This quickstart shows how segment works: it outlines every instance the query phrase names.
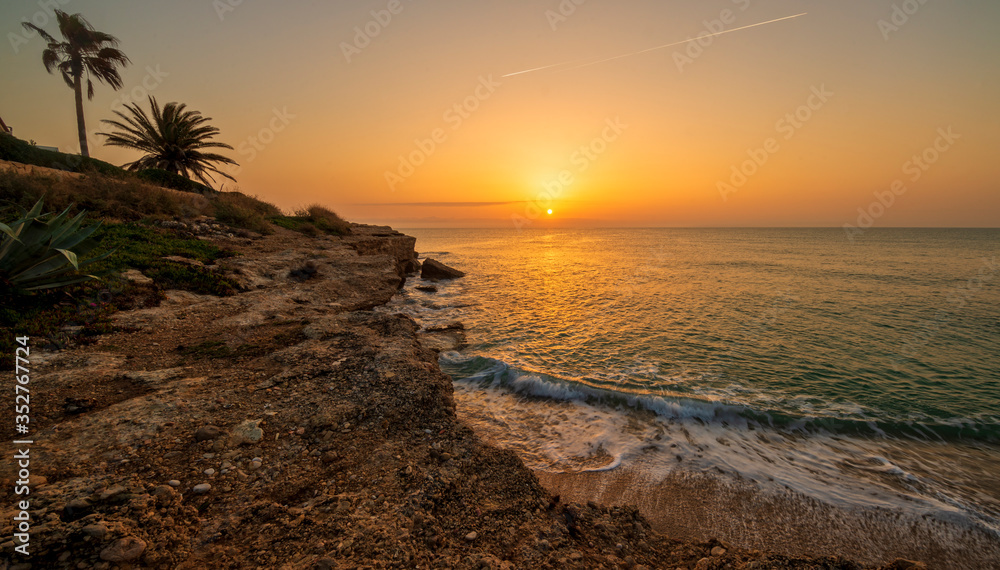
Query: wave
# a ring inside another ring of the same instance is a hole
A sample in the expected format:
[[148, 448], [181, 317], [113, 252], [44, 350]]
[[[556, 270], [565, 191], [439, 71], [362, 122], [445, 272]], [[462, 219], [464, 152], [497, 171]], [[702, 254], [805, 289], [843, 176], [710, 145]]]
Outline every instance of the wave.
[[526, 397], [562, 401], [577, 401], [605, 407], [649, 411], [666, 420], [688, 420], [737, 428], [767, 427], [783, 432], [877, 438], [906, 438], [920, 440], [954, 441], [959, 440], [1000, 443], [1000, 423], [997, 418], [959, 418], [921, 421], [865, 417], [860, 409], [841, 404], [826, 406], [830, 409], [850, 409], [859, 417], [849, 417], [803, 413], [798, 414], [783, 410], [759, 407], [756, 403], [766, 401], [766, 397], [753, 398], [752, 390], [740, 387], [739, 392], [750, 393], [750, 397], [733, 395], [733, 399], [675, 394], [664, 389], [658, 394], [629, 391], [624, 384], [615, 389], [604, 386], [593, 386], [578, 380], [562, 378], [552, 374], [515, 366], [496, 359], [480, 356], [468, 356], [453, 352], [441, 355], [441, 366], [457, 381], [508, 391]]

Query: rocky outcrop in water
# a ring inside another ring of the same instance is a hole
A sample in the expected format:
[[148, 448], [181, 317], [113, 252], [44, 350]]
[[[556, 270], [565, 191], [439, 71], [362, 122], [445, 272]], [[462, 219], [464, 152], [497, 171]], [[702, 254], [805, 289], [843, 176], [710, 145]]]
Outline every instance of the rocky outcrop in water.
[[466, 276], [464, 272], [455, 269], [447, 266], [433, 259], [428, 258], [423, 262], [421, 272], [421, 278], [435, 280], [445, 280], [458, 278]]

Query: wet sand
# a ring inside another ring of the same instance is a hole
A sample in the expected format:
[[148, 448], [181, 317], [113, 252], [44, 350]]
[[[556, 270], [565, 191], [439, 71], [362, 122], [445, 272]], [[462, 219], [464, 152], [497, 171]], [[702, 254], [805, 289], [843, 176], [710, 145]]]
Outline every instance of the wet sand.
[[685, 540], [706, 540], [714, 538], [745, 548], [767, 550], [790, 556], [816, 556], [841, 555], [867, 565], [881, 565], [898, 558], [924, 561], [931, 568], [964, 569], [1000, 568], [1000, 539], [984, 530], [932, 517], [908, 515], [882, 508], [849, 509], [832, 506], [788, 490], [777, 491], [763, 490], [755, 483], [744, 481], [729, 482], [706, 475], [675, 472], [660, 480], [651, 480], [637, 467], [623, 467], [606, 472], [558, 473], [535, 472], [543, 486], [566, 501], [581, 502], [591, 501], [604, 505], [634, 505], [650, 522], [654, 529], [674, 538]]

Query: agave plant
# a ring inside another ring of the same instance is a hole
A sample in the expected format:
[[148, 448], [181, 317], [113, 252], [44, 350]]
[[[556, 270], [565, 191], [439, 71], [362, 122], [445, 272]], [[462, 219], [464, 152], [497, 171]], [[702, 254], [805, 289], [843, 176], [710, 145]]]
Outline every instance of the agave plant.
[[100, 223], [87, 227], [83, 227], [85, 213], [81, 212], [70, 219], [68, 209], [57, 215], [42, 214], [42, 203], [40, 199], [25, 216], [9, 225], [0, 223], [0, 289], [20, 293], [62, 287], [100, 278], [95, 275], [82, 273], [81, 269], [108, 257], [114, 250], [80, 261], [98, 246], [98, 242], [90, 236], [100, 227]]

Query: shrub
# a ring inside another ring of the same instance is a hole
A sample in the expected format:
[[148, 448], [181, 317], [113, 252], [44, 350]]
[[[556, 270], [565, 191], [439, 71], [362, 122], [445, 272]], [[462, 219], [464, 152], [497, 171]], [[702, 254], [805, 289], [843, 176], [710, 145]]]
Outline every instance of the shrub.
[[298, 212], [297, 215], [304, 217], [318, 229], [328, 234], [339, 235], [346, 235], [350, 234], [350, 224], [344, 220], [337, 214], [330, 210], [322, 206], [314, 204]]
[[214, 215], [217, 220], [232, 226], [257, 232], [266, 235], [274, 233], [268, 218], [280, 214], [280, 210], [276, 206], [252, 197], [236, 192], [225, 192], [217, 195], [213, 201]]
[[122, 178], [128, 175], [123, 169], [103, 161], [87, 157], [42, 149], [32, 145], [9, 134], [0, 132], [0, 160], [4, 160], [67, 171], [80, 173], [95, 172], [107, 176]]
[[82, 259], [98, 247], [98, 241], [91, 237], [101, 224], [83, 227], [84, 213], [80, 213], [70, 219], [68, 208], [58, 215], [42, 214], [42, 202], [40, 199], [25, 216], [9, 225], [0, 223], [3, 238], [0, 242], [0, 291], [5, 296], [46, 289], [60, 288], [98, 278], [96, 275], [80, 273], [81, 269], [104, 259], [110, 255], [111, 251], [89, 259]]
[[136, 176], [142, 180], [160, 186], [180, 191], [204, 194], [212, 194], [216, 191], [208, 186], [174, 173], [159, 169], [145, 169], [137, 172]]
[[309, 236], [314, 237], [322, 234], [335, 235], [347, 235], [351, 233], [350, 224], [342, 219], [339, 215], [322, 206], [312, 205], [307, 207], [296, 210], [294, 216], [283, 216], [271, 218], [272, 223], [281, 227], [302, 233]]

